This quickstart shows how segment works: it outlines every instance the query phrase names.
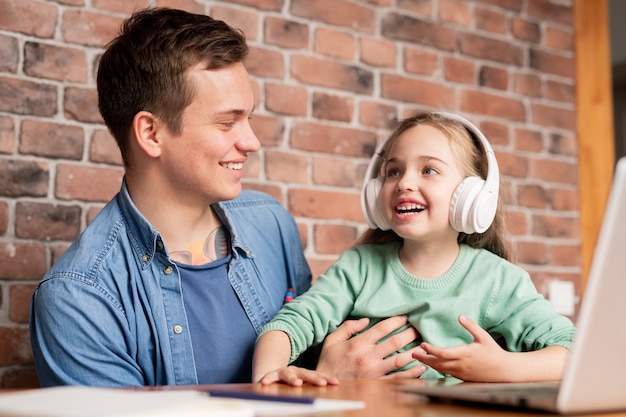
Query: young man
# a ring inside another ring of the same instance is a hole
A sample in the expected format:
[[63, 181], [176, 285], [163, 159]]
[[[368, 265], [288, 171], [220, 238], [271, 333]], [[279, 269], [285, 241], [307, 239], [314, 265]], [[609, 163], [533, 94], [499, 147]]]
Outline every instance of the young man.
[[[255, 107], [251, 83], [243, 62], [248, 50], [243, 33], [209, 17], [166, 8], [151, 8], [136, 13], [126, 21], [119, 36], [108, 46], [100, 61], [97, 80], [100, 111], [122, 154], [126, 174], [120, 192], [113, 198], [45, 276], [34, 293], [31, 309], [31, 337], [36, 367], [42, 387], [68, 384], [106, 386], [158, 385], [250, 382], [251, 362], [256, 334], [279, 310], [290, 287], [299, 295], [309, 288], [311, 277], [293, 217], [275, 200], [260, 192], [242, 191], [241, 180], [248, 155], [261, 147], [248, 122]], [[326, 340], [317, 369], [341, 378], [380, 377], [412, 360], [410, 352], [399, 360], [384, 360], [387, 355], [416, 338], [416, 330], [408, 330], [377, 345], [377, 340], [405, 323], [405, 318], [395, 317], [356, 337], [349, 338], [367, 325], [363, 322], [349, 321]]]

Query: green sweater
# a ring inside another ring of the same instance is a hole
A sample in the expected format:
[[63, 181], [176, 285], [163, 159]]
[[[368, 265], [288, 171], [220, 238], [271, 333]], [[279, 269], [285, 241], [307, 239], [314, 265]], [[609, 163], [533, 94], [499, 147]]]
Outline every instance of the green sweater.
[[[566, 317], [556, 314], [550, 302], [537, 292], [527, 272], [489, 251], [462, 245], [458, 258], [445, 274], [435, 279], [421, 279], [408, 273], [401, 264], [398, 255], [399, 243], [380, 245], [361, 245], [347, 251], [319, 278], [309, 290], [284, 306], [274, 319], [263, 328], [262, 333], [272, 330], [281, 330], [289, 335], [292, 347], [291, 362], [307, 348], [322, 341], [346, 319], [368, 317], [372, 322], [370, 326], [383, 319], [397, 315], [407, 315], [411, 324], [418, 330], [421, 337], [405, 349], [417, 345], [423, 340], [441, 348], [471, 343], [473, 336], [458, 323], [458, 315], [462, 314], [475, 321], [495, 338], [503, 348], [515, 352], [538, 350], [549, 345], [560, 345], [570, 349], [576, 327]], [[422, 378], [437, 378], [445, 375], [429, 368]]]

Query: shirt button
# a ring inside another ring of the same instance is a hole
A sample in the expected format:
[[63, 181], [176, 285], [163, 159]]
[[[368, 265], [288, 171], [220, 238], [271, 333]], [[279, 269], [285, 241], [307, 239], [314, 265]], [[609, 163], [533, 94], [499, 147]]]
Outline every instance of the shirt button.
[[173, 270], [171, 266], [170, 267], [169, 265], [164, 267], [164, 273], [167, 275], [171, 274]]
[[143, 263], [144, 262], [148, 262], [150, 258], [149, 257], [148, 255], [144, 255], [142, 258]]
[[162, 241], [160, 240], [158, 240], [157, 243], [157, 248], [159, 249], [163, 249], [164, 245]]
[[183, 330], [182, 326], [178, 325], [174, 326], [173, 330], [175, 334], [181, 334]]

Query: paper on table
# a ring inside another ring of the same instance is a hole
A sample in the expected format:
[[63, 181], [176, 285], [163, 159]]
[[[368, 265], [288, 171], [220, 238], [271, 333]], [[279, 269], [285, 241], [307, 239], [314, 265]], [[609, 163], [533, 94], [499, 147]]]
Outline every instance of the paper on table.
[[317, 398], [313, 404], [303, 404], [285, 403], [270, 401], [263, 401], [245, 400], [246, 403], [252, 405], [256, 417], [272, 417], [287, 416], [306, 415], [313, 414], [318, 415], [319, 413], [355, 409], [360, 409], [365, 407], [365, 403], [360, 401], [321, 399]]
[[223, 417], [252, 417], [256, 414], [253, 406], [243, 401], [212, 398], [203, 392], [188, 390], [139, 391], [108, 388], [66, 386], [64, 387], [46, 388], [9, 393], [0, 395], [0, 415], [15, 417], [202, 417], [210, 416]]

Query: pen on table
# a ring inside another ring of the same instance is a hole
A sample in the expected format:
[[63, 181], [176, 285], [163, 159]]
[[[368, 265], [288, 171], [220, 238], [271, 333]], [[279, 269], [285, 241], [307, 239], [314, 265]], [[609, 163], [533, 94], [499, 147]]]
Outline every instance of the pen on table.
[[307, 404], [314, 404], [315, 398], [311, 397], [304, 397], [288, 396], [268, 394], [264, 394], [253, 392], [230, 390], [210, 390], [209, 395], [213, 397], [234, 398], [247, 400], [268, 401], [292, 403]]

